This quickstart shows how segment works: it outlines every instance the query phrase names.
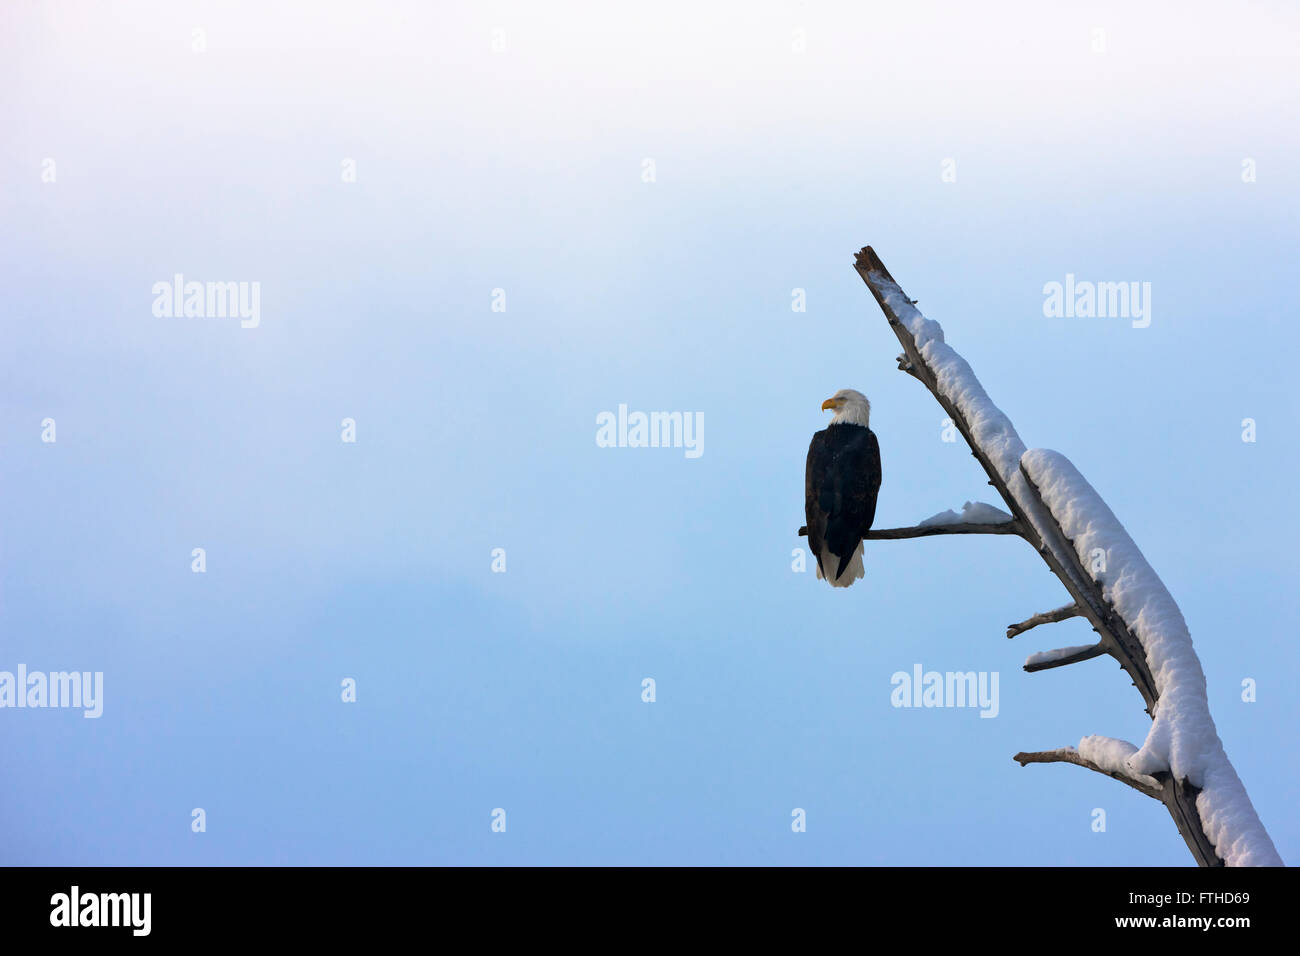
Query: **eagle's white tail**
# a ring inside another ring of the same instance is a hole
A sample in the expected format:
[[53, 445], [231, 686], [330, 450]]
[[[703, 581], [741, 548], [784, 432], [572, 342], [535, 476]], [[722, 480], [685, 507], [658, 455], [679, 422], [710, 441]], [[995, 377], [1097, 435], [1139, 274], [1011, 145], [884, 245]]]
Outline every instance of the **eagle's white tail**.
[[[854, 553], [843, 574], [837, 578], [830, 579], [831, 585], [835, 587], [848, 587], [857, 579], [864, 578], [863, 551], [863, 542], [859, 541]], [[840, 557], [831, 553], [827, 547], [823, 544], [820, 563], [817, 568], [817, 579], [823, 579], [822, 566], [826, 568], [829, 574], [833, 575], [839, 565]]]

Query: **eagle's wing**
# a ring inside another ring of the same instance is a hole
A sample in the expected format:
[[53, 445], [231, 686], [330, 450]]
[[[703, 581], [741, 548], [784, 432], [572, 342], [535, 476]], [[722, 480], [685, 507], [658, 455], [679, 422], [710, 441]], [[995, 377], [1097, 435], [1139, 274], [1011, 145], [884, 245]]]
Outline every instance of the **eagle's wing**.
[[839, 565], [832, 575], [822, 566], [823, 577], [838, 578], [847, 566], [860, 542], [872, 525], [881, 478], [880, 452], [876, 435], [867, 427], [838, 425], [815, 433], [810, 444], [806, 465], [805, 502], [806, 519], [810, 548], [819, 561], [825, 543], [827, 550], [839, 558]]

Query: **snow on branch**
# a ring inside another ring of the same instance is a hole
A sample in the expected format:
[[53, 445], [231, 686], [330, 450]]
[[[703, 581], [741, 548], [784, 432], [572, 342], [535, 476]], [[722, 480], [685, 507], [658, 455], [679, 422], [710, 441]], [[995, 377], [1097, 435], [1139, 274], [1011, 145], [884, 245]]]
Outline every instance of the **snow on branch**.
[[1165, 771], [1199, 791], [1196, 803], [1206, 835], [1228, 865], [1281, 865], [1281, 861], [1248, 796], [1225, 753], [1209, 710], [1205, 678], [1184, 618], [1169, 591], [1101, 497], [1066, 458], [1057, 452], [1035, 449], [1023, 456], [1021, 466], [1082, 560], [1095, 556], [1088, 566], [1101, 569], [1092, 573], [1104, 596], [1140, 643], [1159, 696], [1151, 728], [1143, 745], [1127, 758], [1133, 772], [1151, 774]]
[[[915, 526], [871, 530], [864, 536], [864, 540], [887, 540], [922, 537], [950, 534], [998, 534], [1023, 535], [1023, 526], [1017, 521], [1005, 516], [1008, 520], [995, 523], [983, 522], [968, 522], [944, 524], [923, 522]], [[798, 532], [798, 536], [807, 536], [807, 526], [801, 526]]]
[[1012, 519], [996, 523], [986, 522], [934, 523], [923, 522], [918, 526], [887, 529], [872, 529], [863, 537], [870, 540], [883, 540], [922, 537], [944, 534], [1000, 534], [1023, 535], [1023, 529], [1019, 522]]
[[1017, 753], [1013, 758], [1023, 767], [1030, 763], [1047, 763], [1060, 762], [1071, 763], [1109, 776], [1158, 800], [1163, 800], [1163, 785], [1153, 777], [1137, 774], [1128, 769], [1124, 762], [1127, 755], [1136, 752], [1136, 748], [1126, 742], [1103, 737], [1090, 736], [1082, 739], [1078, 748], [1064, 747], [1049, 751]]
[[[903, 348], [898, 367], [924, 384], [948, 414], [1010, 510], [1010, 520], [988, 526], [1024, 536], [1068, 591], [1073, 603], [1008, 627], [1008, 638], [1043, 623], [1084, 615], [1099, 636], [1098, 643], [1031, 656], [1025, 669], [1042, 669], [1109, 654], [1120, 663], [1141, 695], [1154, 724], [1142, 748], [1108, 738], [1084, 737], [1079, 747], [1016, 755], [1020, 763], [1068, 762], [1102, 772], [1162, 801], [1197, 862], [1202, 865], [1281, 865], [1280, 858], [1224, 752], [1209, 713], [1204, 676], [1177, 605], [1104, 502], [1063, 456], [1047, 451], [1028, 452], [1007, 416], [992, 402], [966, 361], [945, 342], [941, 325], [921, 315], [869, 246], [859, 251], [854, 266], [877, 301]], [[955, 513], [934, 516], [932, 528], [953, 529]], [[915, 533], [870, 533], [868, 537], [913, 537]]]
[[[950, 509], [932, 516], [913, 526], [885, 529], [873, 529], [865, 535], [865, 540], [885, 540], [924, 537], [945, 534], [1010, 534], [1023, 535], [1023, 527], [1013, 516], [990, 504], [967, 501], [960, 515]], [[799, 536], [806, 536], [806, 526], [801, 526], [798, 532]]]
[[959, 514], [949, 509], [917, 523], [921, 527], [937, 525], [968, 524], [999, 524], [1014, 520], [1011, 515], [992, 505], [982, 502], [973, 502], [967, 501], [963, 506], [962, 512]]
[[1100, 641], [1094, 644], [1065, 647], [1033, 654], [1026, 659], [1023, 669], [1028, 672], [1035, 672], [1089, 660], [1108, 653], [1104, 643]]

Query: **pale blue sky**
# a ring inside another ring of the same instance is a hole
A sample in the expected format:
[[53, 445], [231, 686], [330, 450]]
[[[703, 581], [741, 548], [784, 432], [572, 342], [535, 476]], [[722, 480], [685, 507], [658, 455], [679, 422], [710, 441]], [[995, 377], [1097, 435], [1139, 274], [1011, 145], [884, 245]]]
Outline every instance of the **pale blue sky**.
[[[963, 354], [1027, 443], [1067, 454], [1110, 504], [1180, 603], [1203, 661], [1219, 735], [1284, 859], [1298, 860], [1295, 439], [1297, 148], [1297, 13], [1285, 4], [1253, 4], [1227, 16], [1196, 4], [979, 8], [916, 5], [883, 13], [818, 4], [658, 5], [629, 13], [578, 3], [546, 16], [517, 4], [13, 4], [0, 13], [0, 215], [5, 309], [0, 351], [0, 670], [103, 670], [105, 714], [0, 709], [0, 860], [23, 864], [676, 864], [1190, 864], [1165, 810], [1126, 787], [1070, 766], [1018, 768], [1010, 755], [1103, 734], [1139, 741], [1150, 724], [1122, 672], [1106, 659], [1030, 676], [1019, 669], [1027, 653], [1088, 640], [1080, 620], [1005, 640], [1004, 626], [1066, 599], [1031, 548], [1003, 536], [870, 543], [866, 579], [844, 592], [792, 570], [808, 437], [827, 420], [820, 401], [844, 386], [869, 395], [885, 470], [876, 524], [905, 525], [970, 499], [995, 500], [964, 445], [942, 443], [939, 406], [893, 363], [898, 344], [850, 263], [867, 242]], [[193, 279], [261, 282], [261, 324], [153, 317], [151, 285], [180, 272]], [[893, 709], [889, 675], [914, 666], [1000, 673], [1000, 712]], [[704, 451], [597, 448], [596, 415], [619, 406], [704, 413]], [[1065, 278], [1152, 283], [1152, 322], [1044, 318], [1042, 287]], [[342, 678], [357, 679], [358, 703], [339, 702]], [[190, 573], [192, 548], [207, 549], [207, 573]], [[343, 417], [357, 420], [357, 443], [339, 441]], [[207, 810], [207, 833], [190, 832], [192, 808]], [[807, 290], [807, 313], [791, 312], [791, 289]], [[1244, 417], [1258, 420], [1258, 442], [1241, 442]], [[807, 833], [790, 832], [794, 807], [807, 810]], [[57, 420], [57, 443], [41, 443], [43, 418]], [[507, 549], [507, 573], [490, 572], [495, 547]], [[506, 834], [489, 830], [494, 807], [508, 813]], [[1258, 681], [1258, 701], [1240, 701], [1242, 679]], [[657, 680], [657, 702], [641, 702], [642, 678]], [[492, 289], [506, 289], [507, 312], [491, 312]]]

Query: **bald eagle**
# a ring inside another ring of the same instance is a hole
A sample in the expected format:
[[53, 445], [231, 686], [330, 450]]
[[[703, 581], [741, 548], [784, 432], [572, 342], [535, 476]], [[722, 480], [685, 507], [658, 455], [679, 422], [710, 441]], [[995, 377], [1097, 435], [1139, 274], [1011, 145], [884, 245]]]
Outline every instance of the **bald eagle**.
[[878, 440], [869, 427], [870, 404], [866, 397], [856, 390], [842, 389], [821, 405], [823, 410], [832, 409], [834, 414], [828, 427], [814, 434], [807, 455], [805, 491], [806, 526], [810, 548], [817, 561], [817, 578], [826, 579], [835, 587], [847, 587], [864, 576], [862, 540], [872, 526], [881, 479], [881, 466]]

